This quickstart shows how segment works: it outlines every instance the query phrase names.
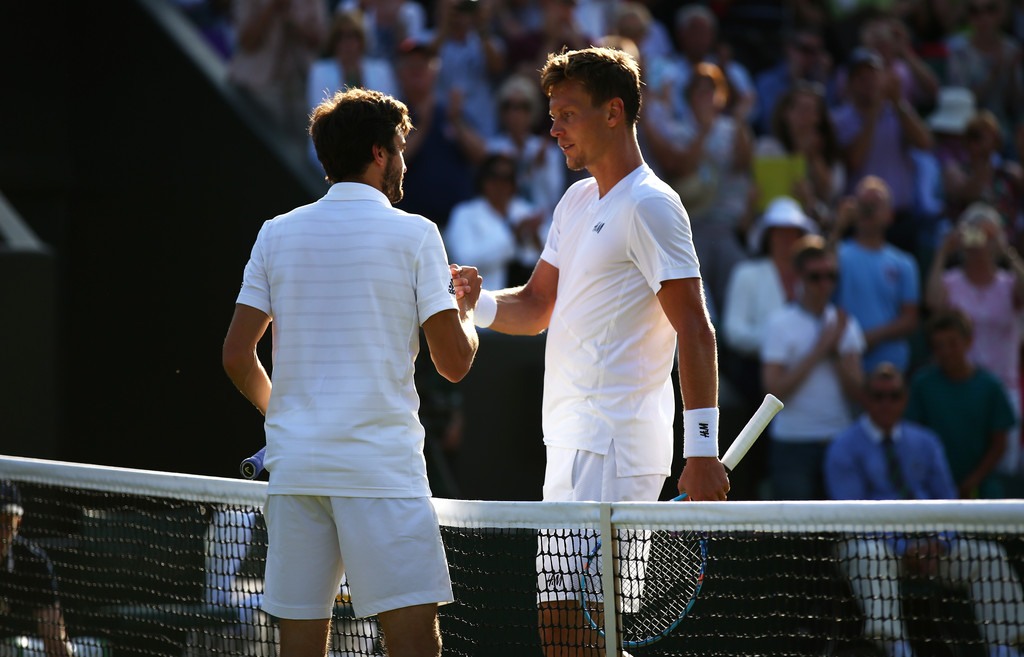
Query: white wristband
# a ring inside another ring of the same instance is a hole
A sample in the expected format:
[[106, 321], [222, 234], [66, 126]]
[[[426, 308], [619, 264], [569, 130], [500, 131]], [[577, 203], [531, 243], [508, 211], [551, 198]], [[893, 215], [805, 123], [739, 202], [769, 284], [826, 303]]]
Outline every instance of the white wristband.
[[497, 311], [497, 303], [493, 292], [482, 289], [474, 310], [474, 323], [477, 327], [486, 328], [490, 326], [495, 319]]
[[718, 430], [719, 408], [701, 408], [683, 411], [684, 434], [684, 447], [683, 454], [684, 458], [697, 457], [718, 457]]

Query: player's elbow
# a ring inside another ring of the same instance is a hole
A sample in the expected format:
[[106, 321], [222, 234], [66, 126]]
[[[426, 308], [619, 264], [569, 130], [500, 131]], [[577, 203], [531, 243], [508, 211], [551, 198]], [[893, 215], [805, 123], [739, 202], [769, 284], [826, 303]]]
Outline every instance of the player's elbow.
[[477, 348], [477, 342], [468, 340], [453, 351], [431, 358], [439, 374], [452, 383], [456, 383], [462, 380], [470, 370], [474, 360]]
[[222, 351], [222, 365], [225, 371], [232, 380], [243, 378], [252, 364], [254, 355], [251, 350], [241, 348], [229, 342], [225, 342]]

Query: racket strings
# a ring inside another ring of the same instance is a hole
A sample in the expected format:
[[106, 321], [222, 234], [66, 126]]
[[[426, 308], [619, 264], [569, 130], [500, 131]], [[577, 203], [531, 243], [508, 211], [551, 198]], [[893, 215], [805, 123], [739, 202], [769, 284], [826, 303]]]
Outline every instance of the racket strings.
[[[625, 647], [642, 645], [656, 641], [670, 632], [687, 613], [702, 585], [706, 558], [706, 534], [699, 532], [668, 532], [644, 530], [621, 530], [619, 534], [618, 552], [616, 559], [618, 601], [620, 610], [621, 638]], [[602, 609], [602, 584], [601, 545], [590, 554], [581, 578], [582, 592], [580, 600], [589, 621], [599, 630]]]
[[[629, 584], [620, 584], [621, 589], [636, 588], [639, 592], [638, 599], [639, 605], [631, 609], [624, 604], [621, 617], [623, 640], [631, 644], [641, 644], [659, 638], [674, 628], [687, 613], [703, 582], [706, 553], [706, 539], [703, 534], [695, 532], [652, 532], [645, 566], [638, 580]], [[620, 571], [621, 578], [625, 572]]]

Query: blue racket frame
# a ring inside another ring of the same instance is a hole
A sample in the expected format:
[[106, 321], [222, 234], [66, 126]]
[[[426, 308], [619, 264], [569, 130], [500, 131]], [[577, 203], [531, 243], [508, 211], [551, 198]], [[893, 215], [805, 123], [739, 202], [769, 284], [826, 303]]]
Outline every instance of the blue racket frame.
[[[707, 532], [702, 532], [699, 543], [700, 549], [700, 565], [699, 572], [696, 577], [696, 585], [688, 603], [679, 617], [660, 633], [654, 636], [641, 640], [620, 640], [620, 648], [635, 648], [649, 645], [658, 642], [673, 632], [687, 615], [698, 597], [703, 584], [707, 559], [707, 544], [708, 536]], [[588, 557], [580, 577], [580, 588], [579, 603], [586, 620], [593, 629], [597, 630], [600, 636], [604, 637], [605, 633], [603, 629], [592, 617], [587, 607], [587, 575], [591, 566], [598, 557], [602, 541], [598, 541], [595, 547]], [[686, 499], [687, 495], [684, 493], [671, 501], [680, 501]]]

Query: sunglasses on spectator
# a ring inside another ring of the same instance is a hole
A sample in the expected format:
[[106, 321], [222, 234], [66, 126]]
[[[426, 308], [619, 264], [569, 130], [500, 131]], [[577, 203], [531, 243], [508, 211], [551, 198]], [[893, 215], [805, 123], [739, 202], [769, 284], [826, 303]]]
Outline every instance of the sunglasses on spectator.
[[894, 390], [890, 391], [872, 391], [867, 394], [869, 398], [874, 401], [886, 401], [897, 402], [903, 400], [905, 393], [901, 390]]
[[516, 178], [515, 174], [511, 173], [503, 172], [494, 172], [487, 175], [485, 179], [507, 182], [515, 182]]
[[839, 273], [836, 271], [812, 271], [804, 273], [804, 278], [813, 283], [818, 283], [823, 281], [836, 282], [839, 277]]
[[508, 101], [501, 104], [501, 110], [509, 110], [530, 111], [531, 108], [529, 103], [525, 101]]

